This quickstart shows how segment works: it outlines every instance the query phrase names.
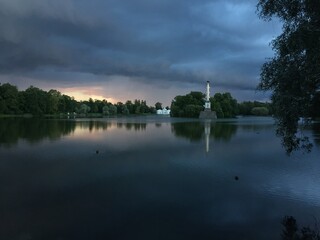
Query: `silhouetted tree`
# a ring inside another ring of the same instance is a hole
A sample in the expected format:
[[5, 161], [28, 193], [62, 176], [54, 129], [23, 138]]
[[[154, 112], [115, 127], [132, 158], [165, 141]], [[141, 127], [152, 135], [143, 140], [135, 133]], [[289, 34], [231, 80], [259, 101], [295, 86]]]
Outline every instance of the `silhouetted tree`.
[[90, 112], [90, 107], [87, 105], [83, 103], [84, 104], [81, 104], [79, 111], [79, 113], [86, 114]]
[[36, 87], [31, 86], [24, 91], [25, 106], [25, 110], [28, 114], [29, 113], [36, 115], [42, 115], [46, 113], [47, 111], [46, 106], [47, 108], [47, 92], [44, 91]]
[[210, 99], [211, 105], [211, 109], [216, 112], [218, 118], [226, 118], [235, 117], [238, 113], [238, 108], [237, 101], [232, 97], [230, 93], [227, 92], [227, 93], [220, 94], [222, 93], [216, 93], [213, 98], [212, 96]]
[[282, 137], [284, 145], [289, 153], [292, 151], [301, 147], [307, 148], [311, 145], [302, 138], [297, 137], [298, 125], [299, 117], [306, 117], [310, 116], [310, 111], [313, 105], [314, 100], [318, 93], [320, 86], [320, 59], [319, 55], [320, 49], [320, 0], [291, 0], [293, 1], [281, 0], [277, 1], [271, 0], [260, 0], [257, 6], [259, 16], [265, 20], [269, 20], [273, 17], [279, 18], [283, 25], [283, 30], [282, 34], [272, 41], [271, 45], [276, 55], [262, 66], [259, 89], [267, 91], [271, 89], [274, 109], [274, 113], [277, 119], [278, 125], [277, 133]]
[[204, 94], [200, 92], [190, 92], [190, 93], [184, 96], [176, 96], [172, 102], [171, 105], [171, 116], [176, 117], [199, 117], [200, 112], [203, 110], [204, 100]]
[[18, 91], [17, 87], [12, 85], [8, 83], [1, 85], [0, 83], [0, 115], [1, 113], [6, 114], [14, 114], [19, 112], [19, 108]]
[[110, 115], [109, 108], [107, 105], [105, 105], [102, 110], [104, 116], [105, 115]]
[[281, 235], [283, 240], [320, 240], [319, 230], [315, 229], [311, 229], [310, 227], [304, 227], [299, 231], [302, 233], [299, 233], [298, 228], [298, 226], [295, 218], [291, 216], [285, 216], [282, 221], [282, 224], [284, 228]]
[[112, 115], [116, 115], [117, 113], [117, 107], [113, 105], [110, 105], [109, 108], [109, 113]]
[[57, 113], [59, 110], [59, 104], [61, 97], [62, 97], [60, 92], [56, 90], [52, 89], [50, 90], [49, 91], [47, 97], [47, 113], [52, 114]]
[[162, 103], [158, 102], [156, 102], [155, 107], [156, 110], [162, 109]]

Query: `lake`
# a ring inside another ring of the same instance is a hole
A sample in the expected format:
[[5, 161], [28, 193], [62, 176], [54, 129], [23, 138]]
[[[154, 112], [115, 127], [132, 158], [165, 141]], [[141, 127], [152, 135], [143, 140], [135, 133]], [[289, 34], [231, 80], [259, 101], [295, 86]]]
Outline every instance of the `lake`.
[[304, 131], [314, 145], [311, 153], [297, 152], [288, 157], [279, 139], [275, 135], [274, 119], [252, 117], [210, 122], [188, 119], [172, 119], [168, 117], [149, 116], [126, 118], [59, 120], [46, 119], [6, 118], [0, 120], [0, 239], [26, 240], [33, 239], [59, 240], [90, 239], [137, 239], [141, 240], [174, 239], [281, 239], [281, 222], [284, 216], [291, 215], [297, 219], [299, 226], [306, 225], [312, 226], [320, 216], [320, 124], [314, 124]]

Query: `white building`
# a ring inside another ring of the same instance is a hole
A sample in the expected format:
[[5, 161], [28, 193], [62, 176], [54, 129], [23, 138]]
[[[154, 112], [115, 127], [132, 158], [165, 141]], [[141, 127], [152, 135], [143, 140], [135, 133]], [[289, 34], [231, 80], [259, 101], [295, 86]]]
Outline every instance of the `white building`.
[[158, 109], [156, 112], [157, 114], [162, 115], [169, 115], [171, 111], [170, 109], [168, 110], [165, 108], [161, 109]]

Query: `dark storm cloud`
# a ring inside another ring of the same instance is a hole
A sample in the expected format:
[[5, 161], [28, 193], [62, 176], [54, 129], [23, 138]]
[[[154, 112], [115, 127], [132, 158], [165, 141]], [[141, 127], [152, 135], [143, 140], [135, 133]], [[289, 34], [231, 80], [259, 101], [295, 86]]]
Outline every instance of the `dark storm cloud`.
[[257, 17], [255, 11], [256, 0], [231, 0], [227, 1], [217, 0], [164, 0], [160, 1], [140, 0], [96, 0], [92, 1], [76, 0], [58, 0], [54, 1], [42, 0], [0, 0], [0, 73], [7, 74], [25, 73], [30, 74], [52, 68], [54, 71], [91, 73], [99, 75], [115, 75], [137, 77], [142, 81], [150, 82], [154, 81], [183, 82], [196, 83], [214, 79], [218, 85], [231, 88], [252, 89], [256, 86], [259, 69], [265, 58], [271, 55], [267, 44], [275, 30], [271, 24], [268, 28]]

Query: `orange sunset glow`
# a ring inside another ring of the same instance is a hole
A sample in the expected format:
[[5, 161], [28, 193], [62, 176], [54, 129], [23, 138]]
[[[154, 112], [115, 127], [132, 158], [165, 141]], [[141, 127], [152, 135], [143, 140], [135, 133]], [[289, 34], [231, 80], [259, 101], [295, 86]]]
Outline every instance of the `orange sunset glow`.
[[113, 103], [113, 104], [118, 102], [119, 100], [115, 98], [111, 97], [104, 96], [103, 92], [103, 88], [99, 87], [76, 87], [72, 88], [59, 88], [58, 90], [64, 94], [70, 96], [74, 97], [76, 100], [80, 101], [84, 101], [89, 99], [90, 98], [98, 100], [106, 100], [109, 102]]

